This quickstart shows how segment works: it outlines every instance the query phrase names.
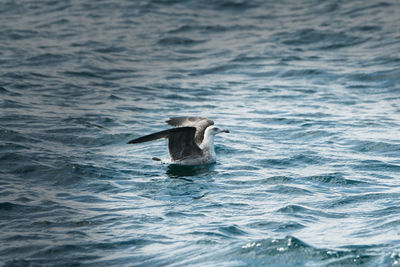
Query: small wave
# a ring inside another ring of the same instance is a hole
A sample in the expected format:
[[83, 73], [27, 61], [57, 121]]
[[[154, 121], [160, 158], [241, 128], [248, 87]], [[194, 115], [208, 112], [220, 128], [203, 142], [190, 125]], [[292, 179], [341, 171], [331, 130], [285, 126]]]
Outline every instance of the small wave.
[[331, 201], [325, 205], [332, 208], [337, 207], [346, 206], [351, 204], [358, 203], [369, 202], [379, 200], [388, 200], [397, 199], [400, 197], [400, 193], [368, 193], [364, 194], [359, 194], [345, 197]]
[[102, 78], [102, 76], [91, 71], [66, 71], [63, 73], [67, 76], [73, 77], [90, 78]]
[[389, 163], [383, 161], [375, 160], [364, 160], [357, 164], [354, 164], [354, 168], [358, 170], [365, 171], [369, 171], [388, 172], [399, 173], [400, 171], [400, 166], [399, 164]]
[[243, 10], [257, 8], [258, 5], [254, 2], [250, 1], [238, 1], [226, 0], [222, 0], [224, 1], [212, 2], [217, 5], [217, 9], [222, 10], [231, 10], [238, 11], [242, 12]]
[[69, 60], [69, 56], [61, 54], [48, 53], [44, 53], [42, 54], [36, 55], [31, 57], [27, 59], [27, 63], [31, 65], [37, 66], [38, 65], [44, 65], [59, 64], [62, 62]]
[[325, 265], [360, 264], [373, 264], [376, 258], [367, 254], [360, 255], [356, 249], [350, 250], [337, 250], [318, 248], [311, 246], [299, 239], [293, 236], [288, 236], [284, 238], [270, 239], [253, 240], [231, 249], [224, 253], [219, 257], [224, 257], [225, 262], [229, 260], [241, 265], [252, 266], [268, 266], [273, 265], [282, 266], [297, 266], [312, 265], [321, 266]]
[[275, 186], [266, 190], [268, 192], [281, 194], [296, 195], [312, 195], [313, 193], [311, 191], [293, 186], [290, 186], [278, 185], [276, 186]]
[[216, 33], [236, 31], [240, 31], [251, 30], [257, 28], [253, 25], [243, 25], [239, 24], [219, 25], [220, 24], [212, 25], [214, 24], [207, 25], [203, 25], [185, 24], [173, 30], [169, 31], [169, 33], [174, 34], [186, 33], [193, 32], [197, 32], [209, 34]]
[[164, 37], [166, 38], [161, 38], [158, 42], [159, 44], [167, 46], [173, 46], [177, 45], [182, 46], [191, 46], [199, 44], [206, 42], [206, 40], [198, 40], [182, 37]]
[[280, 184], [278, 185], [285, 184], [294, 183], [295, 180], [292, 178], [285, 176], [273, 176], [271, 177], [259, 179], [245, 180], [230, 180], [229, 182], [230, 184], [243, 185], [254, 185], [273, 184]]
[[8, 109], [20, 109], [18, 108], [24, 109], [28, 109], [30, 106], [16, 101], [4, 99], [0, 105], [1, 108]]
[[302, 217], [307, 218], [311, 216], [313, 219], [321, 217], [330, 218], [343, 218], [348, 216], [346, 213], [328, 212], [320, 210], [308, 208], [298, 205], [288, 205], [278, 209], [277, 212], [295, 216], [296, 217]]
[[17, 131], [5, 128], [0, 128], [0, 139], [1, 137], [2, 141], [6, 141], [22, 143], [37, 143], [41, 141], [37, 139], [25, 134], [23, 134]]
[[4, 30], [4, 29], [0, 32], [0, 36], [3, 36], [3, 38], [8, 38], [12, 40], [21, 40], [33, 38], [39, 35], [39, 32], [35, 30], [21, 29], [13, 29], [15, 30], [8, 29]]
[[218, 230], [224, 234], [230, 235], [230, 236], [234, 237], [244, 235], [248, 234], [247, 233], [239, 227], [235, 225], [231, 225], [231, 226], [218, 227], [220, 228]]
[[356, 151], [364, 153], [368, 153], [381, 155], [394, 156], [392, 157], [400, 156], [400, 144], [399, 144], [384, 142], [366, 141], [358, 140], [352, 140], [351, 143], [356, 144], [351, 147]]
[[17, 210], [26, 207], [23, 205], [21, 205], [9, 202], [1, 202], [0, 205], [0, 210], [7, 211]]
[[313, 45], [314, 49], [321, 49], [321, 50], [342, 48], [348, 46], [353, 46], [365, 42], [365, 40], [359, 37], [349, 35], [343, 32], [323, 31], [316, 30], [311, 28], [303, 29], [294, 32], [282, 32], [275, 34], [274, 38], [278, 40], [283, 44], [293, 46], [298, 46]]
[[202, 69], [193, 70], [188, 74], [191, 76], [199, 76], [213, 74], [225, 74], [234, 72], [237, 69], [241, 67], [239, 64], [222, 64], [224, 65], [220, 65], [206, 68]]
[[[197, 217], [197, 214], [189, 214], [184, 212], [170, 211], [166, 213], [165, 214], [166, 217], [171, 217], [175, 218], [176, 217], [180, 218], [185, 217], [193, 217], [191, 216]], [[199, 214], [199, 216], [205, 216], [201, 214], [201, 215]]]
[[370, 4], [362, 5], [362, 7], [360, 7], [356, 5], [353, 7], [352, 5], [350, 8], [350, 10], [349, 10], [344, 13], [345, 15], [349, 15], [353, 18], [357, 17], [361, 15], [365, 14], [365, 11], [376, 10], [380, 10], [383, 8], [387, 8], [392, 6], [392, 4], [387, 2], [381, 2], [374, 4]]
[[260, 166], [267, 167], [267, 166], [279, 169], [284, 168], [288, 168], [290, 165], [291, 167], [298, 166], [302, 166], [312, 164], [319, 164], [322, 162], [324, 162], [321, 157], [313, 155], [309, 155], [299, 154], [300, 155], [295, 155], [289, 158], [273, 158], [257, 160], [256, 163]]
[[337, 172], [338, 173], [330, 173], [317, 175], [303, 178], [305, 180], [313, 182], [317, 182], [319, 184], [323, 183], [324, 184], [328, 184], [333, 185], [331, 184], [338, 185], [358, 185], [365, 184], [365, 182], [356, 180], [350, 179], [345, 178], [345, 174]]

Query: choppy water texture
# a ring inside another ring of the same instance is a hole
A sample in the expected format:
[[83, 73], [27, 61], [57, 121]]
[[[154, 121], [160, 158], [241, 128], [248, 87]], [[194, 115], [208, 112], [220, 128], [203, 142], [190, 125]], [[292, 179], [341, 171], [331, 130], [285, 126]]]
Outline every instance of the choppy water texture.
[[[400, 265], [400, 5], [397, 0], [381, 1], [237, 1], [233, 0], [213, 1], [77, 1], [4, 1], [0, 1], [0, 85], [1, 103], [0, 126], [0, 262], [6, 266], [66, 265], [111, 266], [274, 266], [369, 265], [389, 266]], [[190, 168], [179, 168], [152, 162], [151, 157], [167, 157], [165, 140], [133, 146], [125, 143], [132, 138], [167, 128], [163, 121], [175, 115], [206, 115], [232, 133], [216, 137], [217, 164]]]

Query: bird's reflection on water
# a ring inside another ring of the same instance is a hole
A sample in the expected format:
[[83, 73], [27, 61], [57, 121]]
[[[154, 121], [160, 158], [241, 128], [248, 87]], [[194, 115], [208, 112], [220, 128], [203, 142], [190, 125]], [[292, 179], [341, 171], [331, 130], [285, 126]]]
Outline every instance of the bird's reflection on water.
[[166, 174], [167, 174], [169, 178], [178, 179], [182, 179], [188, 181], [193, 182], [193, 180], [186, 177], [202, 176], [206, 175], [210, 173], [213, 173], [215, 168], [215, 164], [208, 164], [189, 166], [173, 164], [171, 164], [167, 166]]

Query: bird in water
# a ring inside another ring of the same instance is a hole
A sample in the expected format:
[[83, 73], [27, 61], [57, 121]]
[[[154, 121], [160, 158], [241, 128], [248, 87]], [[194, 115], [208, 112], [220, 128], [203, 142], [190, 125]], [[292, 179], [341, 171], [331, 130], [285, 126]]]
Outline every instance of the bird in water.
[[[134, 144], [151, 141], [163, 138], [168, 139], [168, 147], [171, 163], [182, 165], [196, 165], [214, 163], [216, 160], [216, 155], [214, 147], [214, 136], [220, 133], [229, 133], [229, 131], [225, 129], [221, 129], [215, 126], [213, 121], [204, 117], [173, 117], [166, 121], [167, 124], [176, 127], [170, 129], [158, 132], [134, 139], [128, 142], [128, 144]], [[162, 161], [158, 158], [153, 158], [153, 160]]]

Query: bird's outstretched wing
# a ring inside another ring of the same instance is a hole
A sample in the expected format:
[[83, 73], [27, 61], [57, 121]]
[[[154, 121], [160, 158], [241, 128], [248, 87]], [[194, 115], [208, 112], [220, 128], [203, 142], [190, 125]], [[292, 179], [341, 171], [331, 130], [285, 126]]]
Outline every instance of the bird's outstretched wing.
[[197, 157], [202, 155], [202, 151], [196, 143], [195, 140], [196, 127], [180, 127], [178, 128], [174, 128], [158, 132], [151, 134], [129, 141], [128, 144], [133, 144], [151, 141], [159, 139], [164, 138], [168, 139], [168, 147], [170, 156], [172, 160], [176, 161], [181, 160], [187, 157]]
[[204, 133], [207, 127], [208, 127], [214, 124], [214, 122], [210, 119], [203, 117], [173, 117], [166, 121], [166, 123], [172, 126], [179, 127], [194, 127], [196, 128], [195, 137], [195, 141], [197, 145], [201, 144], [204, 138]]

